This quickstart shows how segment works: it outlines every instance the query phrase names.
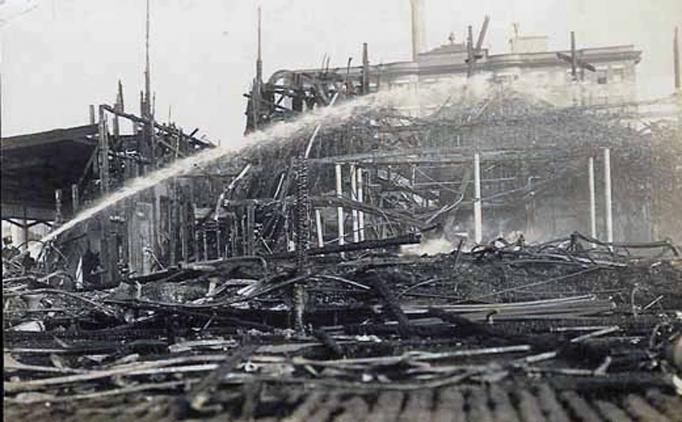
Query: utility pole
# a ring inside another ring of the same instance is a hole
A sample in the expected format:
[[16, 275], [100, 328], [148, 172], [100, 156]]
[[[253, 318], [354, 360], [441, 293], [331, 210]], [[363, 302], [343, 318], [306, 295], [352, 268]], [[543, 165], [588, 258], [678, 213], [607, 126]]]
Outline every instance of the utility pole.
[[[146, 14], [145, 37], [145, 69], [144, 73], [145, 85], [145, 89], [142, 102], [142, 116], [149, 121], [153, 120], [152, 110], [150, 60], [150, 0], [146, 0]], [[156, 149], [154, 137], [154, 131], [153, 122], [151, 123], [145, 123], [144, 132], [145, 142], [150, 146], [150, 154], [152, 168], [156, 168]]]

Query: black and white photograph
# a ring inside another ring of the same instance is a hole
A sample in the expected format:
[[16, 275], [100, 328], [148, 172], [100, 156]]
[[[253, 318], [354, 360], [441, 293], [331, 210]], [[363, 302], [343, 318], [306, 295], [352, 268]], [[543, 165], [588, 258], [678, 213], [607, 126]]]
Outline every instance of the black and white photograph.
[[461, 422], [682, 422], [682, 0], [0, 0], [0, 166], [2, 241], [3, 422], [28, 421]]

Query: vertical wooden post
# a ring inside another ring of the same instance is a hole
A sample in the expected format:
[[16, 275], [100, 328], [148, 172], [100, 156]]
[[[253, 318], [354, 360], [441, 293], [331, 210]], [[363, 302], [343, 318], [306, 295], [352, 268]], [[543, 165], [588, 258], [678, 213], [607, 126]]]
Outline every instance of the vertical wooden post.
[[76, 184], [72, 184], [71, 187], [72, 210], [72, 214], [75, 215], [77, 212], [79, 208], [79, 192], [78, 185]]
[[[351, 164], [350, 167], [351, 193], [351, 198], [353, 201], [357, 201], [357, 181], [356, 168], [355, 164]], [[352, 218], [353, 242], [355, 243], [359, 242], [359, 218], [358, 211], [354, 206], [352, 210]]]
[[55, 193], [55, 222], [57, 225], [62, 223], [63, 221], [62, 210], [62, 190], [60, 189], [56, 189], [54, 193]]
[[[338, 245], [345, 245], [344, 220], [344, 211], [342, 206], [337, 206], [337, 215], [338, 237]], [[343, 198], [342, 183], [342, 173], [341, 164], [337, 163], [335, 166], [336, 188], [336, 194], [338, 198]]]
[[612, 205], [612, 194], [611, 173], [610, 150], [609, 148], [604, 148], [604, 178], [606, 217], [606, 228], [607, 242], [612, 243], [613, 241], [613, 228]]
[[317, 245], [320, 249], [324, 247], [324, 238], [322, 222], [320, 209], [315, 209], [316, 232], [317, 236]]
[[589, 156], [588, 165], [588, 172], [589, 194], [590, 218], [590, 233], [592, 238], [597, 238], [596, 221], [596, 194], [595, 185], [594, 162], [594, 158]]
[[480, 157], [479, 153], [474, 153], [474, 186], [475, 190], [474, 197], [474, 239], [477, 244], [482, 243], [482, 221], [481, 198], [481, 188], [480, 165]]
[[23, 251], [28, 251], [28, 243], [30, 239], [30, 233], [27, 215], [27, 209], [24, 205], [23, 210], [22, 229], [23, 239], [19, 239], [16, 244], [24, 244]]
[[177, 236], [178, 232], [177, 227], [178, 223], [177, 218], [177, 182], [176, 178], [172, 178], [170, 183], [169, 204], [169, 258], [171, 267], [177, 265]]
[[[381, 238], [384, 239], [388, 237], [389, 228], [388, 226], [389, 222], [388, 219], [382, 219], [381, 230]], [[384, 207], [384, 201], [383, 188], [379, 194], [379, 207], [382, 208]], [[387, 165], [387, 179], [389, 182], [392, 181], [392, 169], [391, 165]], [[377, 177], [378, 179], [378, 172]]]
[[104, 108], [100, 105], [99, 110], [99, 141], [100, 163], [100, 188], [103, 195], [106, 195], [109, 191], [109, 142]]
[[[357, 168], [357, 198], [358, 202], [364, 203], [364, 191], [363, 172], [363, 168]], [[365, 216], [363, 211], [358, 211], [359, 228], [359, 232], [360, 240], [363, 241], [365, 240], [365, 223], [364, 218]]]
[[247, 255], [249, 250], [248, 243], [247, 229], [246, 218], [248, 218], [244, 215], [243, 214], [240, 218], [240, 227], [242, 236], [241, 239], [241, 247], [240, 256]]
[[246, 255], [255, 255], [255, 206], [252, 204], [247, 204], [247, 226], [245, 235], [247, 239], [246, 247], [247, 245]]
[[102, 280], [106, 286], [107, 285], [111, 272], [110, 264], [111, 262], [111, 251], [109, 247], [109, 215], [106, 211], [98, 216], [101, 231], [100, 236], [100, 258], [104, 271], [102, 274]]
[[[114, 113], [112, 119], [112, 128], [114, 140], [115, 143], [118, 143], [120, 138], [120, 134], [119, 117], [117, 113]], [[118, 112], [122, 111], [119, 102], [120, 98], [118, 97], [121, 96], [117, 93], [116, 101], [114, 105], [114, 110]], [[119, 83], [120, 86], [120, 80]]]
[[216, 239], [216, 258], [218, 259], [222, 258], [223, 254], [222, 253], [222, 245], [221, 240], [222, 232], [220, 228], [219, 223], [216, 227], [215, 233]]
[[[109, 220], [110, 211], [105, 211], [101, 214], [100, 237], [101, 244], [100, 251], [101, 261], [106, 270], [102, 275], [102, 279], [103, 285], [109, 285], [116, 273], [116, 264], [114, 251], [111, 245], [111, 239], [110, 229], [111, 223]], [[110, 185], [109, 174], [109, 140], [104, 107], [99, 105], [99, 129], [98, 133], [99, 149], [99, 165], [100, 191], [102, 196], [106, 196], [109, 192]]]
[[187, 196], [185, 186], [183, 186], [180, 191], [181, 193], [180, 200], [178, 205], [179, 209], [180, 238], [181, 248], [181, 262], [188, 262], [188, 240], [189, 224], [187, 208]]
[[239, 247], [238, 240], [239, 230], [239, 226], [236, 218], [232, 218], [232, 226], [230, 235], [231, 247], [231, 257], [237, 256]]
[[96, 122], [95, 108], [93, 104], [90, 104], [89, 107], [89, 121], [91, 125], [94, 125]]
[[[198, 235], [197, 231], [196, 222], [195, 203], [196, 199], [195, 190], [195, 180], [191, 179], [189, 186], [189, 220], [191, 229], [190, 230], [190, 235], [188, 240], [191, 240], [195, 261], [199, 261]], [[189, 255], [188, 260], [189, 262]]]
[[204, 227], [201, 231], [202, 238], [203, 244], [203, 260], [206, 261], [208, 260], [208, 243], [207, 234], [208, 232]]

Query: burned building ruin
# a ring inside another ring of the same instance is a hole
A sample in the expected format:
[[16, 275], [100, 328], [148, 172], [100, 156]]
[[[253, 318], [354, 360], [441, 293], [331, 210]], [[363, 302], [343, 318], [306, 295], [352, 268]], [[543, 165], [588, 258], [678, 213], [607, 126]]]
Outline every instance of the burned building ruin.
[[[477, 31], [469, 25], [464, 43], [451, 36], [446, 44], [427, 52], [423, 37], [423, 3], [411, 0], [412, 61], [374, 64], [369, 43], [362, 44], [360, 60], [348, 59], [345, 66], [278, 70], [264, 77], [259, 15], [255, 76], [244, 98], [244, 146], [235, 152], [202, 136], [199, 129], [156, 119], [148, 55], [138, 114], [125, 105], [120, 81], [114, 102], [90, 107], [90, 124], [2, 138], [2, 217], [18, 236], [3, 248], [5, 399], [14, 417], [67, 415], [80, 420], [105, 411], [109, 419], [185, 420], [226, 417], [235, 420], [678, 420], [680, 408], [682, 265], [679, 245], [682, 241], [682, 102], [678, 63], [673, 95], [641, 101], [636, 93], [637, 66], [647, 53], [627, 44], [595, 48], [577, 45], [579, 34], [570, 33], [566, 50], [548, 51], [546, 36], [522, 35], [516, 24], [507, 53], [497, 54], [484, 47], [490, 19], [486, 16]], [[30, 232], [39, 225], [47, 227], [39, 236]]]

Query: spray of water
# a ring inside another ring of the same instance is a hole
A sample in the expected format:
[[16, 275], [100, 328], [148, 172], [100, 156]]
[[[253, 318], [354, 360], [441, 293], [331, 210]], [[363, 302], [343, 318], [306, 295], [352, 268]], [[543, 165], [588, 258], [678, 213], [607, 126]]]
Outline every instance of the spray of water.
[[[479, 76], [465, 81], [461, 80], [446, 80], [425, 88], [414, 89], [414, 87], [396, 88], [356, 98], [332, 107], [322, 108], [303, 115], [297, 119], [272, 125], [267, 129], [243, 137], [238, 144], [250, 148], [261, 148], [274, 141], [287, 138], [302, 131], [312, 130], [318, 123], [328, 128], [342, 124], [358, 113], [369, 108], [392, 107], [418, 107], [422, 103], [439, 104], [452, 99], [458, 95], [466, 94], [467, 98], [481, 98], [489, 92], [490, 84], [486, 78]], [[63, 233], [125, 199], [135, 195], [169, 179], [189, 174], [239, 151], [233, 147], [223, 146], [202, 152], [175, 162], [170, 165], [143, 176], [131, 180], [123, 187], [100, 200], [89, 208], [85, 209], [61, 226], [44, 237], [42, 241], [47, 242], [55, 239]]]

